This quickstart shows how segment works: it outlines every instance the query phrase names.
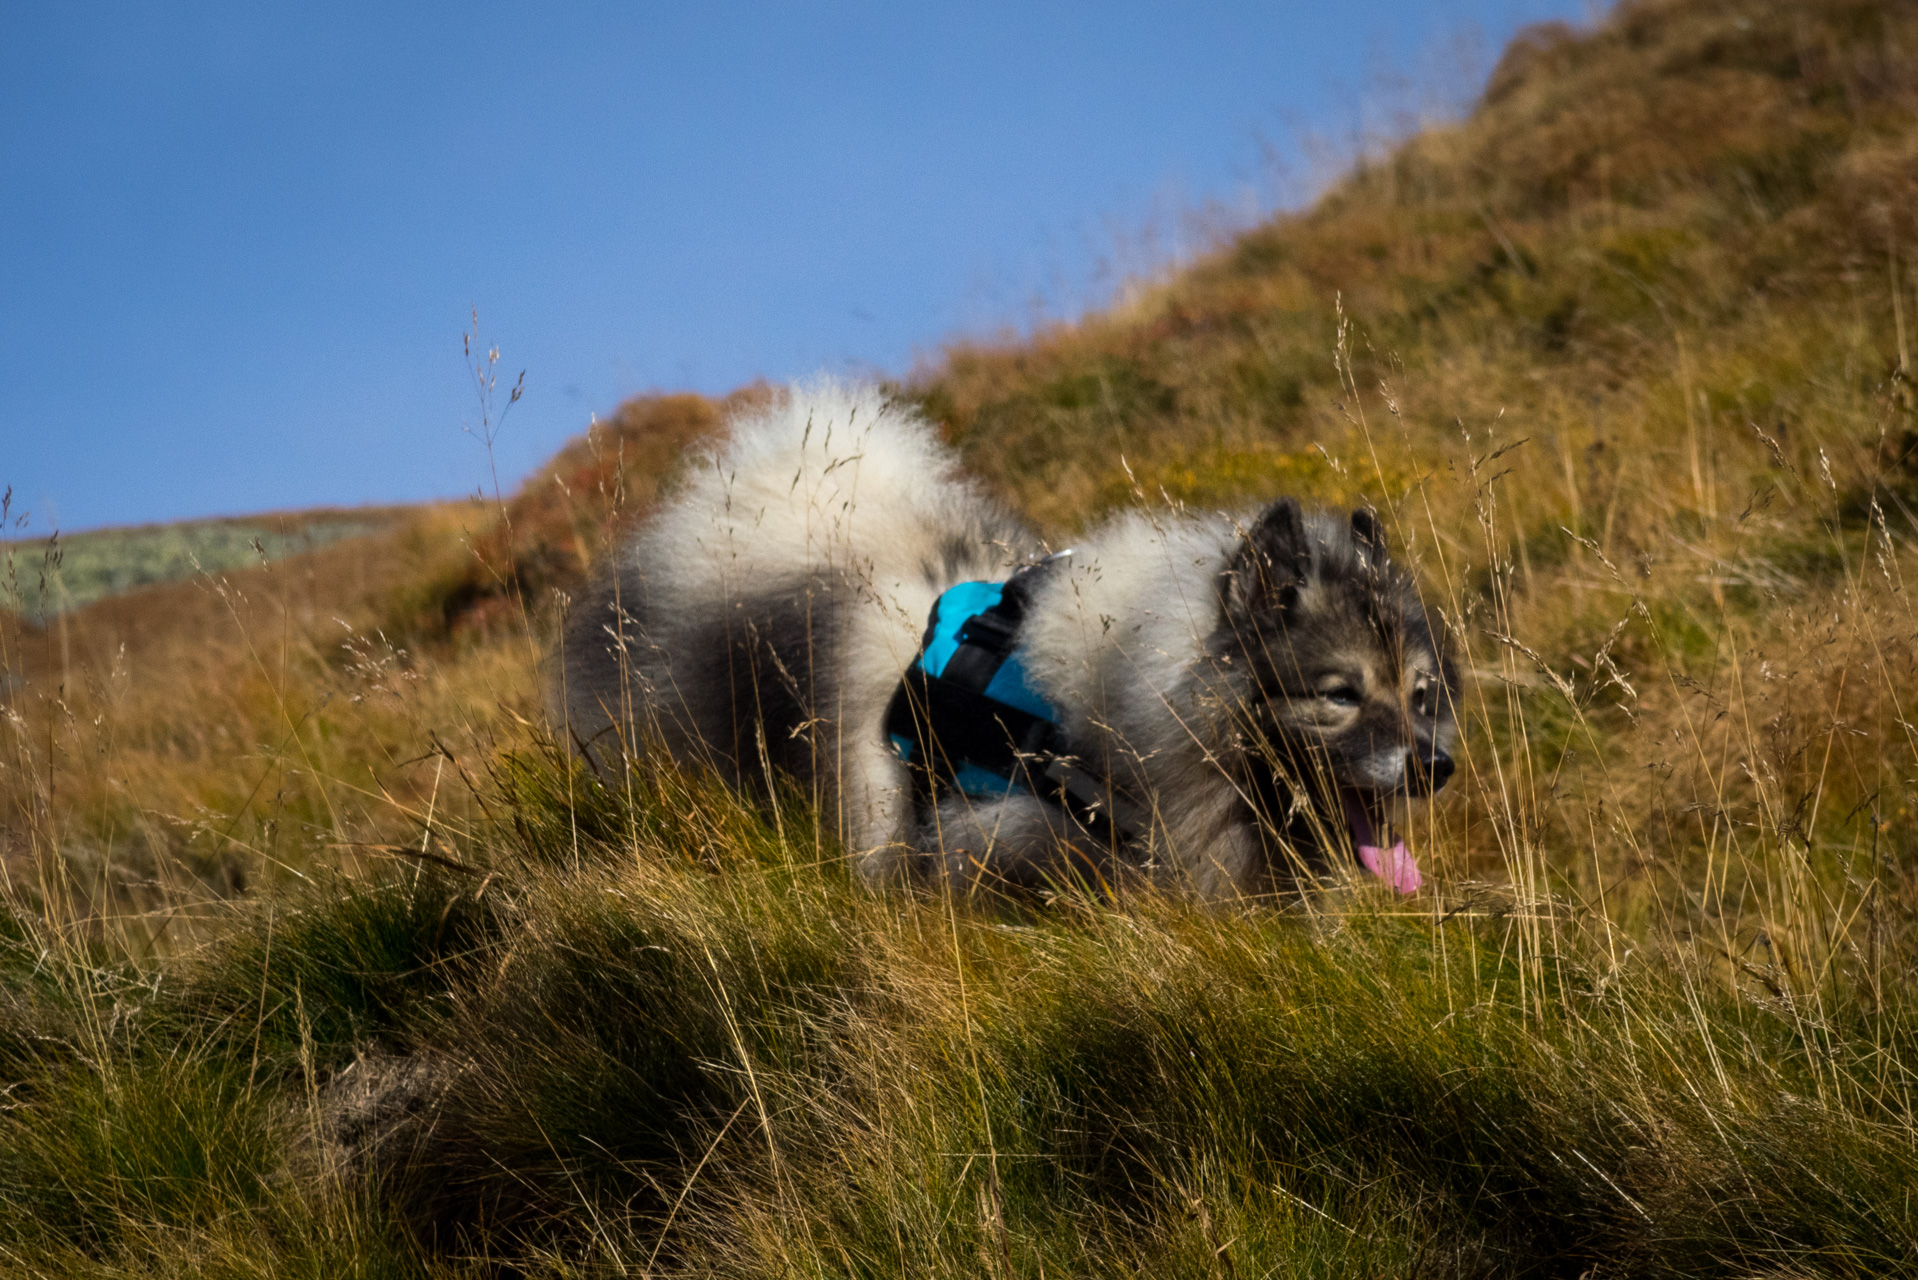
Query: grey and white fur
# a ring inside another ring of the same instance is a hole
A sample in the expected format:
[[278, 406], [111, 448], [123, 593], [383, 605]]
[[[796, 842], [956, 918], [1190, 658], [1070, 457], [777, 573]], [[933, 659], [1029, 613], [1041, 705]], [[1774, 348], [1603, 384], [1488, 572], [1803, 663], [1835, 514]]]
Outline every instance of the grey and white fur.
[[882, 724], [939, 594], [959, 581], [1001, 579], [1044, 552], [1031, 530], [967, 478], [930, 423], [870, 388], [818, 381], [734, 422], [727, 439], [691, 463], [676, 491], [628, 542], [610, 574], [569, 612], [555, 703], [571, 739], [603, 766], [624, 754], [660, 748], [756, 789], [781, 770], [813, 790], [867, 880], [876, 884], [944, 874], [976, 882], [1038, 883], [1076, 865], [1107, 874], [1129, 868], [1212, 899], [1274, 890], [1326, 871], [1410, 798], [1434, 791], [1451, 771], [1453, 669], [1408, 577], [1388, 560], [1379, 524], [1365, 511], [1344, 520], [1281, 500], [1250, 516], [1130, 513], [1093, 532], [1039, 582], [1018, 642], [1031, 679], [1063, 717], [1078, 769], [1107, 796], [1121, 838], [1104, 846], [1055, 804], [1026, 792], [991, 801], [917, 793]]

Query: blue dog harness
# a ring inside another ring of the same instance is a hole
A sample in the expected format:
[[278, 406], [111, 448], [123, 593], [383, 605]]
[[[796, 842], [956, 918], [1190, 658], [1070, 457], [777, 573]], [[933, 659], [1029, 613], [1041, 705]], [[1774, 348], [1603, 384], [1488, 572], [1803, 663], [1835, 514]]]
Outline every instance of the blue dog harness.
[[1018, 646], [1019, 632], [1034, 588], [1062, 555], [1021, 570], [1005, 583], [971, 581], [949, 588], [935, 602], [920, 653], [906, 672], [890, 704], [885, 728], [893, 748], [912, 771], [920, 794], [935, 797], [943, 787], [983, 800], [1000, 800], [1017, 793], [1030, 793], [1059, 804], [1104, 844], [1117, 840], [1106, 798], [1074, 761], [1060, 713], [1033, 686]]
[[1000, 799], [1012, 792], [1028, 790], [1023, 759], [1056, 749], [1064, 735], [1056, 712], [1032, 686], [1016, 646], [1025, 606], [1023, 583], [1017, 578], [1007, 583], [977, 581], [958, 584], [942, 594], [935, 603], [922, 649], [896, 691], [887, 719], [888, 737], [903, 762], [931, 772], [969, 796]]

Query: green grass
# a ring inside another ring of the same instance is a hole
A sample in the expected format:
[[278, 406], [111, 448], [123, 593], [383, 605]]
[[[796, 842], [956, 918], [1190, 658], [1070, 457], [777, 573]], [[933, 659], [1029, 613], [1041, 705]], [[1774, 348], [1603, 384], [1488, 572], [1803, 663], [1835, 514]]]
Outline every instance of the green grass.
[[1525, 920], [1496, 912], [1407, 915], [1363, 892], [1296, 906], [1203, 912], [1160, 898], [1028, 908], [858, 889], [809, 826], [784, 826], [679, 773], [636, 775], [619, 796], [535, 752], [519, 759], [520, 805], [557, 826], [568, 790], [623, 820], [627, 835], [586, 834], [564, 859], [511, 823], [471, 837], [462, 873], [429, 864], [237, 908], [223, 940], [159, 968], [106, 964], [15, 918], [4, 1047], [13, 1086], [0, 1121], [0, 1253], [48, 1274], [186, 1272], [203, 1257], [241, 1274], [454, 1274], [478, 1260], [535, 1274], [994, 1275], [1761, 1274], [1876, 1276], [1918, 1266], [1910, 992], [1838, 980], [1791, 998], [1729, 988], [1682, 955], [1610, 954], [1593, 921], [1557, 920], [1531, 949]]

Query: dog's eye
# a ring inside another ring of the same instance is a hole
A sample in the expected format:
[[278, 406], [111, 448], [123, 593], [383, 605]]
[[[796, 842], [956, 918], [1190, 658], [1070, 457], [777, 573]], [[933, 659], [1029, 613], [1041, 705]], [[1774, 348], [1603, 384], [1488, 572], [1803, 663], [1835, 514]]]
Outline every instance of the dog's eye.
[[1320, 690], [1320, 697], [1339, 706], [1356, 707], [1361, 703], [1361, 695], [1355, 687], [1348, 685], [1339, 685]]

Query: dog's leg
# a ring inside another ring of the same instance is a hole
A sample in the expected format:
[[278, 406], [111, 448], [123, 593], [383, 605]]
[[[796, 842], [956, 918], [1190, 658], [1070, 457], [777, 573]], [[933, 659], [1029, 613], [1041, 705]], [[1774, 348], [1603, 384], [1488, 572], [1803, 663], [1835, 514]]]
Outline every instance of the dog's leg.
[[887, 741], [851, 745], [841, 766], [838, 794], [840, 833], [852, 855], [854, 867], [868, 884], [876, 886], [904, 881], [909, 870], [913, 809], [910, 774]]
[[1110, 857], [1063, 809], [1029, 794], [1016, 794], [997, 801], [956, 795], [942, 802], [921, 829], [920, 841], [937, 873], [970, 888], [1007, 888], [1034, 890], [1102, 882], [1108, 878]]

